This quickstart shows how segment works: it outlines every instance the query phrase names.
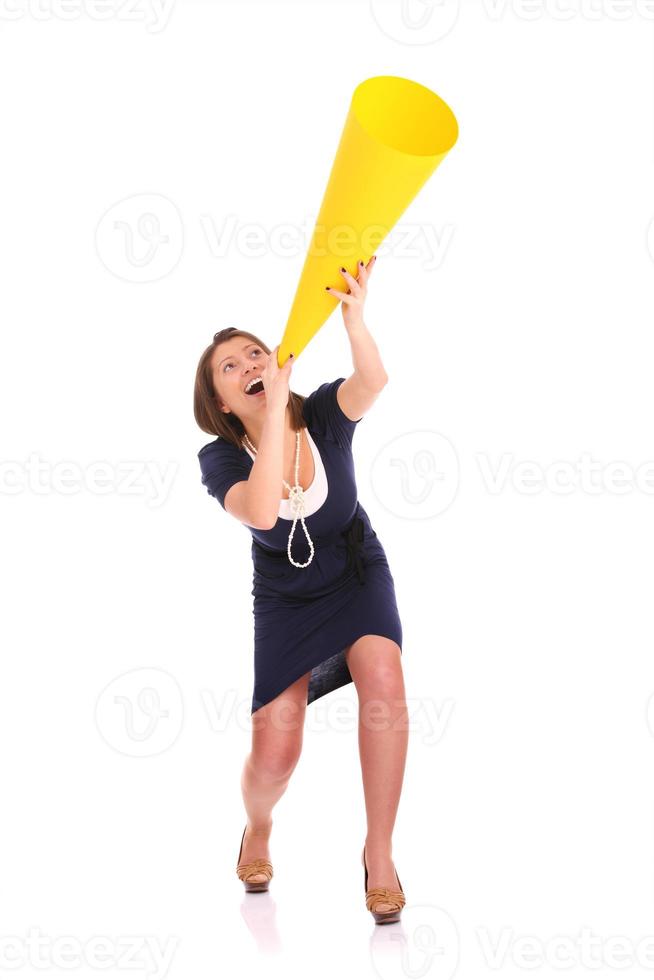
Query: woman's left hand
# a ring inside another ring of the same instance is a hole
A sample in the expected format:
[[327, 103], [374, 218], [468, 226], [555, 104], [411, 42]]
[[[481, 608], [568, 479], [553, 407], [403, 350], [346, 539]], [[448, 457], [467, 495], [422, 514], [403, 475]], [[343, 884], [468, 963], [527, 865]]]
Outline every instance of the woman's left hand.
[[367, 293], [367, 284], [377, 257], [373, 255], [366, 266], [359, 260], [358, 269], [358, 275], [356, 279], [342, 267], [340, 273], [349, 286], [347, 293], [339, 291], [332, 287], [325, 287], [331, 294], [342, 300], [341, 311], [346, 329], [361, 326], [363, 322], [363, 308]]

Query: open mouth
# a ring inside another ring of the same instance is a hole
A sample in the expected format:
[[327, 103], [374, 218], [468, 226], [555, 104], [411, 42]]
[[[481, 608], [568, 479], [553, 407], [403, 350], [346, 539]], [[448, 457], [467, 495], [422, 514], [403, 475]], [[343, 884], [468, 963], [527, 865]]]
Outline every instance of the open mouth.
[[251, 396], [262, 395], [264, 392], [264, 388], [262, 380], [258, 379], [260, 380], [255, 381], [253, 385], [246, 391], [246, 394]]

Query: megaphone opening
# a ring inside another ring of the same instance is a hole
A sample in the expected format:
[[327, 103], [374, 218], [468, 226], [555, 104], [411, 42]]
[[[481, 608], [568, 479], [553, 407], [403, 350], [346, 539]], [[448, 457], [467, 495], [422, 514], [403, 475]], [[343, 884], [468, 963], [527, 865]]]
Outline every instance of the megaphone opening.
[[439, 156], [448, 152], [454, 144], [458, 136], [458, 123], [450, 107], [432, 90], [412, 80], [397, 76], [376, 76], [363, 81], [357, 86], [352, 97], [352, 110], [358, 122], [368, 135], [397, 151], [414, 156]]

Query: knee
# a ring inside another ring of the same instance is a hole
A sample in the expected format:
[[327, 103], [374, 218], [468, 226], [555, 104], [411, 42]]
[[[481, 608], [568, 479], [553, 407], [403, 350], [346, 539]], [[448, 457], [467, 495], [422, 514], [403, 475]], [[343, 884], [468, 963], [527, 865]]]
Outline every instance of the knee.
[[359, 660], [357, 673], [360, 683], [364, 690], [367, 697], [382, 698], [391, 698], [404, 697], [404, 680], [399, 652], [396, 656], [385, 649], [377, 651], [368, 651], [366, 656]]
[[253, 749], [250, 755], [250, 764], [258, 779], [265, 781], [281, 781], [289, 778], [298, 762], [300, 756], [301, 746], [294, 741], [289, 741], [285, 743]]
[[363, 694], [366, 700], [375, 699], [386, 701], [400, 700], [404, 698], [405, 694], [404, 680], [400, 664], [394, 660], [390, 662], [388, 657], [378, 657], [370, 664], [362, 684]]
[[359, 684], [358, 691], [360, 724], [376, 732], [391, 729], [396, 730], [407, 716], [407, 709], [403, 677], [400, 669], [387, 664], [379, 664], [368, 671], [364, 682]]
[[395, 698], [404, 696], [404, 683], [401, 662], [401, 650], [397, 643], [387, 638], [374, 635], [365, 635], [353, 643], [346, 652], [346, 660], [359, 694], [367, 698]]

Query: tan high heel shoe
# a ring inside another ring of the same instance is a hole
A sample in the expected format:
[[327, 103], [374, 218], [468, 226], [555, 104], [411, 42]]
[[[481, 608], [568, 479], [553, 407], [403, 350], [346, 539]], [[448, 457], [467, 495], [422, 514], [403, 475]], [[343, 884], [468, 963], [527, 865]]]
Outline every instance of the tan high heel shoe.
[[391, 890], [385, 887], [367, 888], [368, 874], [365, 859], [365, 843], [362, 854], [362, 862], [364, 866], [364, 887], [366, 894], [366, 907], [372, 914], [377, 924], [390, 923], [399, 921], [402, 909], [406, 903], [400, 880], [395, 869], [400, 891]]
[[245, 892], [259, 892], [268, 890], [269, 882], [273, 875], [273, 870], [271, 862], [266, 859], [259, 858], [247, 863], [242, 864], [240, 862], [245, 834], [247, 829], [247, 823], [242, 837], [236, 869], [238, 877], [244, 882]]

